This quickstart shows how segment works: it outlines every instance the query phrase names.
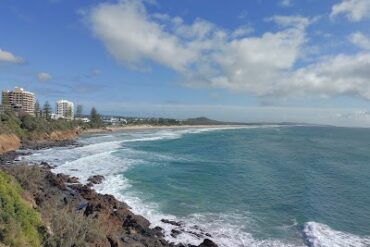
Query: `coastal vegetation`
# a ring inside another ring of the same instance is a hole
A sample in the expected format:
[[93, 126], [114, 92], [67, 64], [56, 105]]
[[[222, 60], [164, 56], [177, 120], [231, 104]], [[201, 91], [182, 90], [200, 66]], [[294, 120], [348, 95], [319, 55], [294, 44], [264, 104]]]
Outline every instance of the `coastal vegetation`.
[[[113, 196], [99, 194], [89, 187], [79, 184], [77, 178], [61, 174], [53, 174], [47, 164], [33, 166], [25, 164], [15, 165], [5, 165], [0, 162], [0, 245], [19, 247], [29, 246], [60, 247], [69, 247], [100, 246], [104, 247], [119, 246], [133, 247], [140, 246], [175, 247], [183, 247], [189, 245], [175, 245], [166, 241], [161, 228], [157, 227], [152, 229], [149, 222], [141, 216], [133, 214], [125, 203], [117, 201]], [[198, 246], [205, 247], [218, 247], [214, 243], [207, 239]], [[101, 183], [96, 179], [88, 179], [94, 183]]]
[[36, 247], [40, 246], [42, 235], [41, 219], [39, 213], [28, 203], [21, 197], [25, 193], [23, 190], [13, 177], [0, 170], [0, 242], [8, 246], [32, 246]]
[[76, 121], [69, 121], [62, 119], [55, 120], [41, 117], [37, 117], [26, 114], [18, 116], [11, 112], [7, 112], [0, 115], [0, 134], [14, 134], [21, 138], [27, 138], [31, 137], [35, 133], [50, 133], [54, 131], [64, 131], [74, 129], [80, 124]]

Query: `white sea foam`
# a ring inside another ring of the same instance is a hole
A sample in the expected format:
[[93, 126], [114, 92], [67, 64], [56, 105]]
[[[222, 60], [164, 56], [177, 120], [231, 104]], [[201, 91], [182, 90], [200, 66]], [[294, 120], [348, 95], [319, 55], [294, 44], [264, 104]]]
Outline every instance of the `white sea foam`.
[[356, 235], [339, 231], [334, 230], [327, 225], [315, 222], [307, 222], [304, 228], [303, 233], [308, 245], [312, 247], [370, 247], [370, 237], [368, 236], [363, 237]]
[[[241, 226], [249, 222], [249, 218], [240, 214], [194, 214], [183, 217], [177, 217], [173, 215], [165, 214], [161, 213], [158, 205], [144, 201], [145, 195], [134, 193], [128, 180], [121, 175], [114, 175], [108, 177], [103, 183], [95, 186], [96, 191], [105, 194], [112, 194], [118, 199], [126, 202], [131, 208], [134, 213], [142, 215], [150, 221], [152, 227], [159, 226], [165, 230], [165, 236], [167, 240], [174, 243], [199, 244], [206, 238], [212, 238], [219, 246], [226, 247], [242, 247], [246, 246], [257, 247], [290, 247], [303, 246], [303, 243], [299, 245], [273, 239], [261, 240], [255, 239], [253, 235], [243, 230]], [[161, 218], [183, 223], [180, 227], [161, 222]], [[182, 233], [175, 238], [171, 236], [172, 229], [180, 230]], [[211, 237], [205, 235], [205, 233], [211, 234]]]

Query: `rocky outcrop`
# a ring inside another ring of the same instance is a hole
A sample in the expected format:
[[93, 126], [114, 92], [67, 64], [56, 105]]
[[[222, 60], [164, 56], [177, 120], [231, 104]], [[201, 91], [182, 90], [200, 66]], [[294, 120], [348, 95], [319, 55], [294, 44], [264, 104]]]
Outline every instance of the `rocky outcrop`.
[[[98, 239], [95, 237], [87, 239], [86, 246], [94, 246], [109, 247], [113, 246], [122, 247], [147, 247], [151, 246], [162, 247], [197, 247], [193, 245], [171, 243], [164, 239], [163, 229], [159, 227], [150, 228], [150, 222], [142, 216], [133, 213], [128, 205], [123, 202], [116, 200], [114, 196], [100, 194], [87, 186], [77, 183], [77, 179], [63, 174], [55, 174], [50, 171], [50, 166], [46, 163], [41, 166], [23, 166], [3, 165], [2, 168], [8, 171], [8, 173], [16, 177], [24, 189], [27, 189], [29, 194], [33, 196], [28, 199], [33, 206], [38, 209], [45, 220], [44, 224], [52, 226], [48, 221], [59, 217], [58, 220], [63, 221], [64, 218], [70, 218], [65, 209], [70, 209], [69, 214], [75, 212], [85, 219], [90, 220], [88, 227], [99, 229]], [[205, 247], [218, 247], [215, 243], [208, 239], [206, 239], [198, 246]], [[44, 210], [50, 210], [50, 207], [56, 209], [56, 214], [52, 217]], [[177, 222], [163, 219], [163, 222], [173, 225], [181, 225], [181, 222]], [[31, 175], [29, 171], [33, 171], [37, 176]], [[73, 219], [79, 219], [79, 217], [73, 216]], [[52, 228], [49, 234], [53, 234]]]
[[31, 134], [31, 137], [23, 139], [22, 140], [22, 146], [23, 148], [32, 149], [39, 149], [48, 148], [56, 146], [65, 146], [74, 144], [74, 139], [80, 134], [80, 130], [68, 130], [66, 131], [54, 131], [50, 133], [35, 133]]
[[89, 182], [93, 184], [101, 184], [104, 179], [104, 176], [100, 175], [95, 175], [90, 177], [86, 180]]
[[4, 154], [8, 152], [17, 150], [20, 146], [21, 144], [20, 140], [16, 135], [10, 134], [0, 134], [0, 155]]
[[32, 149], [40, 149], [53, 147], [58, 146], [65, 146], [75, 144], [74, 139], [80, 134], [80, 130], [69, 130], [65, 131], [56, 131], [49, 133], [31, 133], [30, 137], [21, 139], [14, 134], [0, 134], [0, 155], [3, 155], [9, 152], [18, 150], [19, 148]]

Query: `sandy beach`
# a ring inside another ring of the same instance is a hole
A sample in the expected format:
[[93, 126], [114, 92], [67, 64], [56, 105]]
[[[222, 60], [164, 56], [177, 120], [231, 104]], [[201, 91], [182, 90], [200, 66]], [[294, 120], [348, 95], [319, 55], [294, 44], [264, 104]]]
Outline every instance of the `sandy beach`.
[[156, 125], [130, 125], [128, 126], [114, 126], [103, 128], [89, 129], [83, 130], [82, 134], [87, 134], [104, 133], [109, 132], [130, 131], [151, 130], [156, 129], [187, 129], [192, 128], [196, 129], [201, 128], [221, 128], [242, 127], [246, 127], [242, 125], [164, 125], [160, 126]]

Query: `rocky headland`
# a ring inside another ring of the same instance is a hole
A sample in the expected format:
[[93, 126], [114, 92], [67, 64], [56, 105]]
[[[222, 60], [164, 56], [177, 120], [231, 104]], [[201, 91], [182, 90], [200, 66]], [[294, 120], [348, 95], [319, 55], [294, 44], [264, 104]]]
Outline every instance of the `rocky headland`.
[[[19, 148], [36, 149], [45, 148], [62, 145], [69, 145], [74, 143], [74, 138], [80, 133], [74, 130], [67, 133], [58, 133], [38, 136], [31, 140], [19, 140], [10, 136], [0, 140], [3, 152], [0, 156], [0, 169], [15, 178], [24, 191], [22, 198], [41, 215], [43, 227], [39, 227], [40, 235], [42, 239], [42, 246], [74, 246], [141, 247], [148, 246], [196, 247], [192, 245], [171, 243], [165, 239], [163, 229], [159, 227], [151, 228], [148, 220], [141, 216], [132, 213], [129, 206], [123, 202], [116, 200], [113, 196], [99, 194], [92, 188], [94, 184], [100, 184], [105, 178], [98, 175], [90, 177], [87, 185], [80, 184], [77, 178], [61, 174], [54, 174], [51, 170], [51, 166], [44, 162], [37, 165], [27, 165], [13, 164], [13, 160], [18, 156], [14, 150]], [[207, 237], [199, 246], [204, 247], [213, 247], [218, 246]], [[162, 222], [173, 225], [177, 225], [182, 223], [163, 219]], [[182, 233], [175, 229], [170, 235], [175, 237]], [[212, 237], [206, 232], [204, 236]]]

